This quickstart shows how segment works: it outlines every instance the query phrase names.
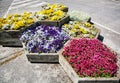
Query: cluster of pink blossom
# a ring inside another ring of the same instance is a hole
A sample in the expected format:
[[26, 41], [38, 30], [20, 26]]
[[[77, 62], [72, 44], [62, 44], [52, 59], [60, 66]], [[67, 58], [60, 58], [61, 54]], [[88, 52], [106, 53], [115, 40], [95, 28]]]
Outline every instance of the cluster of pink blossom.
[[62, 54], [67, 60], [78, 74], [79, 76], [84, 77], [90, 76], [91, 77], [112, 77], [116, 75], [118, 67], [117, 64], [117, 54], [113, 53], [109, 48], [98, 40], [96, 39], [91, 39], [83, 38], [81, 39], [74, 39], [70, 40], [70, 42], [65, 46], [63, 51]]

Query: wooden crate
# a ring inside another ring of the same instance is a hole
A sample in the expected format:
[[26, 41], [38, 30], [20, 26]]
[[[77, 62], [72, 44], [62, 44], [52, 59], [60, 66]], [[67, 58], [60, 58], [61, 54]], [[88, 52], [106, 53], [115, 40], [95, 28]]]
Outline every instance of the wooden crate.
[[5, 31], [0, 31], [0, 44], [4, 46], [12, 47], [16, 46], [14, 47], [22, 47], [22, 45], [19, 39], [19, 38], [21, 31], [22, 30], [3, 30]]
[[[64, 24], [68, 22], [70, 18], [69, 17], [68, 15], [66, 16], [60, 20], [56, 21], [43, 20], [38, 21], [40, 25], [42, 25], [55, 26], [60, 27]], [[36, 20], [37, 22], [37, 18], [35, 18]]]
[[0, 30], [0, 45], [3, 45], [5, 47], [22, 47], [22, 44], [20, 40], [19, 39], [21, 34], [25, 29], [33, 27], [37, 25], [39, 23], [34, 23], [30, 25], [30, 26], [22, 28], [18, 30]]
[[[59, 62], [62, 67], [71, 79], [73, 82], [74, 83], [120, 83], [120, 70], [119, 68], [118, 73], [116, 77], [107, 78], [101, 77], [79, 77], [77, 73], [76, 73], [72, 67], [64, 57], [62, 54], [63, 49], [59, 51]], [[118, 63], [119, 61], [118, 65], [120, 69], [120, 57]]]
[[9, 38], [1, 40], [0, 41], [0, 45], [2, 45], [4, 47], [22, 47], [22, 44], [20, 40], [18, 39], [20, 38]]
[[[101, 31], [100, 29], [96, 28], [98, 32], [97, 33], [94, 38], [97, 39], [98, 39], [99, 36]], [[81, 35], [77, 35], [77, 37], [74, 37], [70, 36], [72, 40], [72, 38], [80, 39], [78, 38], [83, 38], [83, 35], [79, 34]]]

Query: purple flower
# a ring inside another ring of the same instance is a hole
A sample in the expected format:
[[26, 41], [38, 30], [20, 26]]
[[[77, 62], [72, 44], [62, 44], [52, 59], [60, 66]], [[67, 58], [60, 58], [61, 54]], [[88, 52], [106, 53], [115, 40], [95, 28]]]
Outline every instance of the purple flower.
[[69, 37], [64, 31], [60, 30], [62, 29], [54, 26], [50, 26], [42, 25], [41, 26], [37, 26], [37, 27], [33, 29], [31, 28], [26, 30], [23, 34], [20, 39], [22, 42], [26, 43], [27, 50], [30, 52], [45, 53], [54, 53], [61, 49], [61, 46], [62, 48], [64, 44], [68, 39], [69, 41]]

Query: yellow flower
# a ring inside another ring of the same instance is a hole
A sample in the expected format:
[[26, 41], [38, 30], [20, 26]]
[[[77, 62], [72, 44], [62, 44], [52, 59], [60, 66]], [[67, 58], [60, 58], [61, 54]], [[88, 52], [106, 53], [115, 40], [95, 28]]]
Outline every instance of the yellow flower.
[[68, 24], [64, 24], [65, 28], [69, 28], [69, 25]]
[[9, 20], [8, 24], [12, 25], [14, 22], [15, 21]]
[[81, 33], [84, 29], [83, 27], [80, 27], [80, 28]]
[[52, 21], [59, 20], [60, 19], [59, 16], [53, 16], [49, 19]]
[[8, 14], [6, 18], [7, 19], [11, 19], [12, 17], [12, 15]]
[[29, 19], [25, 21], [27, 22], [25, 23], [30, 24], [34, 22], [34, 20], [33, 19]]
[[22, 15], [22, 17], [27, 17], [28, 18], [34, 15], [30, 12], [24, 12]]
[[87, 34], [87, 31], [85, 29], [81, 32], [84, 34]]
[[58, 8], [61, 10], [63, 10], [65, 7], [66, 6], [62, 4], [58, 4]]
[[39, 12], [36, 13], [39, 14], [47, 14], [45, 15], [50, 14], [54, 11], [51, 9], [47, 9], [49, 10], [43, 10]]
[[22, 21], [14, 22], [14, 27], [12, 28], [16, 30], [19, 29], [24, 26], [25, 26], [25, 21], [24, 20], [20, 20]]
[[60, 10], [57, 11], [56, 11], [52, 14], [55, 15], [62, 16], [66, 14], [62, 11]]
[[12, 20], [15, 22], [17, 22], [19, 20], [18, 17], [14, 17]]
[[76, 29], [80, 28], [79, 27], [78, 23], [77, 25], [76, 23], [73, 27]]
[[52, 4], [48, 4], [46, 5], [50, 7], [51, 5]]
[[57, 8], [57, 4], [53, 4], [52, 6], [51, 4], [51, 9], [53, 9]]
[[3, 21], [4, 24], [8, 22], [5, 18]]
[[20, 26], [16, 23], [18, 22], [14, 22], [13, 24], [13, 28], [11, 28], [15, 30], [19, 29]]
[[17, 14], [13, 14], [14, 17], [19, 17], [21, 15]]
[[85, 22], [85, 26], [87, 27], [91, 27], [91, 24], [87, 22]]
[[82, 27], [80, 28], [80, 32], [84, 33], [82, 34], [87, 34], [88, 31], [86, 30]]
[[[45, 18], [45, 19], [54, 21], [55, 20], [59, 20], [64, 17], [66, 13], [60, 10], [58, 10], [54, 9], [60, 6], [57, 4], [48, 4], [46, 5], [51, 8], [47, 9], [44, 9], [35, 13], [37, 18], [41, 17], [39, 18], [42, 19], [40, 18], [44, 19]], [[44, 15], [45, 17], [43, 17]]]
[[72, 32], [76, 33], [77, 31], [77, 29], [71, 29]]
[[65, 5], [61, 4], [47, 4], [47, 7], [51, 7], [49, 8], [55, 10], [53, 9], [62, 10], [65, 8]]

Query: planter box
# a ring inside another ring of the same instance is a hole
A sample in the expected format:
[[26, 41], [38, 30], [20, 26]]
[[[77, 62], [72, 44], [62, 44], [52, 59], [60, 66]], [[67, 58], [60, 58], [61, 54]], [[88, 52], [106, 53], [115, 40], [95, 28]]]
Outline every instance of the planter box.
[[36, 18], [35, 17], [36, 21], [38, 21], [40, 25], [42, 25], [55, 26], [60, 27], [64, 24], [68, 22], [70, 18], [69, 17], [68, 15], [66, 16], [65, 17], [58, 21], [54, 21], [44, 20], [40, 20], [40, 21]]
[[21, 30], [3, 30], [5, 31], [0, 31], [0, 44], [4, 46], [14, 47], [14, 46], [18, 47], [22, 47], [22, 45], [19, 39], [20, 33], [23, 31]]
[[3, 45], [5, 47], [22, 47], [22, 44], [20, 40], [19, 39], [22, 32], [27, 28], [35, 26], [35, 24], [31, 24], [30, 26], [22, 28], [18, 30], [0, 30], [0, 45]]
[[[118, 71], [117, 77], [113, 77], [109, 78], [105, 77], [107, 78], [99, 77], [79, 77], [78, 75], [71, 66], [68, 62], [64, 57], [62, 54], [62, 51], [64, 50], [60, 50], [59, 53], [59, 62], [65, 71], [71, 79], [73, 82], [74, 83], [120, 83], [120, 69]], [[118, 58], [118, 63], [119, 69], [120, 67], [120, 58]]]
[[0, 40], [0, 45], [2, 45], [4, 47], [22, 47], [22, 43], [20, 42], [19, 38], [8, 38], [6, 39]]
[[[101, 31], [100, 29], [96, 28], [98, 32], [97, 33], [95, 37], [93, 38], [98, 39], [99, 36]], [[83, 35], [79, 35], [76, 37], [70, 37], [73, 38], [79, 39], [77, 38], [83, 38]]]

